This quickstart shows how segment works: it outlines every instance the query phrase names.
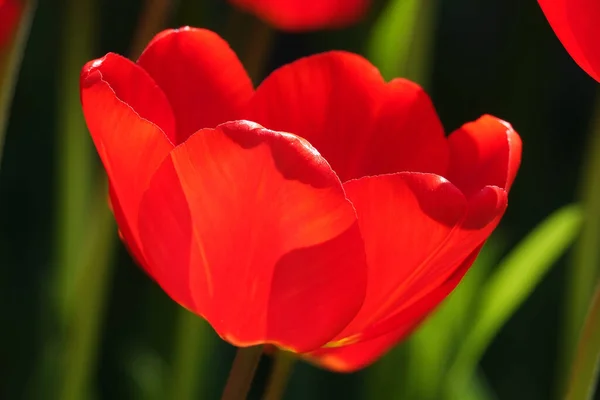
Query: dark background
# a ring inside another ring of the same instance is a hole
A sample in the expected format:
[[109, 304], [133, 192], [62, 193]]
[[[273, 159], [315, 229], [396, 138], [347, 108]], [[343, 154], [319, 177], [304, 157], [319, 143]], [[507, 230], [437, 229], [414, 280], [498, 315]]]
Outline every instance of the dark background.
[[[435, 30], [431, 77], [427, 86], [447, 132], [487, 112], [511, 122], [524, 141], [523, 164], [511, 194], [509, 208], [500, 228], [509, 249], [552, 211], [577, 199], [577, 189], [598, 85], [575, 64], [561, 46], [534, 0], [440, 0]], [[60, 101], [61, 45], [67, 1], [41, 1], [35, 18], [14, 101], [0, 173], [0, 399], [53, 399], [52, 381], [39, 372], [43, 359], [49, 360], [53, 373], [61, 373], [62, 363], [47, 357], [49, 342], [58, 332], [52, 321], [48, 298], [54, 266], [54, 248], [56, 239], [56, 167], [62, 157], [57, 116]], [[178, 307], [134, 264], [119, 243], [118, 264], [111, 276], [97, 344], [98, 359], [91, 378], [92, 399], [126, 399], [149, 398], [154, 378], [137, 379], [135, 371], [151, 370], [147, 376], [160, 376], [172, 358]], [[498, 399], [552, 399], [555, 387], [568, 257], [557, 264], [503, 328], [482, 360], [482, 371]], [[366, 37], [385, 1], [379, 0], [362, 23], [346, 30], [299, 34], [276, 34], [267, 70], [302, 56], [336, 47], [364, 53]], [[127, 55], [141, 5], [141, 1], [101, 0], [95, 18], [99, 28], [93, 59], [111, 51]], [[367, 371], [351, 375], [335, 375], [304, 364], [297, 366], [287, 396], [292, 399], [362, 398], [360, 387], [368, 375]], [[223, 31], [229, 6], [221, 1], [181, 0], [167, 26], [195, 25]], [[210, 363], [196, 372], [206, 390], [196, 398], [217, 398], [234, 354], [232, 348], [215, 338], [209, 342]], [[265, 364], [259, 372], [259, 381], [264, 378]], [[95, 157], [90, 141], [90, 157]]]

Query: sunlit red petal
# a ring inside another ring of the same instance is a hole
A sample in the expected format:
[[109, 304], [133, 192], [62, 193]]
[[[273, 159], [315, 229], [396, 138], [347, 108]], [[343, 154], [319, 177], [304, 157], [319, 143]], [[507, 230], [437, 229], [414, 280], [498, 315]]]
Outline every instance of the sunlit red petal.
[[177, 144], [183, 142], [193, 133], [202, 128], [213, 128], [222, 123], [241, 118], [242, 112], [253, 92], [253, 86], [241, 63], [227, 43], [215, 33], [204, 29], [186, 28], [163, 31], [152, 40], [138, 60], [138, 64], [148, 72], [166, 94], [172, 107], [177, 123]]
[[565, 48], [580, 67], [596, 80], [600, 82], [600, 50], [598, 43], [600, 36], [600, 26], [598, 22], [600, 18], [600, 3], [596, 0], [537, 0], [554, 31]]
[[7, 45], [9, 40], [13, 37], [21, 15], [23, 6], [20, 0], [0, 0], [0, 50]]
[[366, 260], [354, 209], [345, 197], [341, 184], [327, 163], [309, 144], [293, 135], [266, 130], [254, 123], [241, 121], [224, 124], [217, 128], [200, 130], [172, 152], [156, 173], [142, 203], [140, 214], [140, 227], [145, 254], [158, 282], [172, 298], [205, 317], [222, 337], [234, 344], [244, 346], [268, 341], [300, 351], [315, 349], [333, 337], [352, 319], [363, 302], [366, 282]]
[[482, 246], [479, 246], [456, 270], [443, 284], [439, 286], [431, 293], [406, 309], [396, 316], [397, 323], [394, 329], [376, 338], [341, 347], [320, 349], [306, 356], [309, 360], [329, 369], [341, 372], [351, 372], [362, 368], [370, 364], [379, 358], [413, 331], [423, 319], [441, 303], [454, 289], [468, 270], [476, 258]]
[[448, 151], [442, 128], [429, 99], [420, 87], [405, 80], [396, 80], [386, 85], [378, 70], [366, 60], [358, 55], [342, 52], [329, 52], [298, 60], [275, 71], [260, 85], [251, 101], [248, 118], [272, 129], [294, 132], [305, 138], [317, 148], [329, 162], [342, 181], [367, 175], [398, 172], [406, 170], [443, 173], [447, 168]]
[[370, 0], [288, 0], [284, 1], [278, 0], [230, 0], [233, 4], [250, 12], [267, 21], [279, 29], [290, 31], [302, 31], [326, 28], [333, 28], [346, 26], [358, 21], [367, 10]]
[[[461, 265], [470, 254], [482, 244], [496, 226], [506, 207], [506, 193], [501, 189], [489, 187], [483, 190], [468, 201], [456, 187], [445, 179], [433, 174], [400, 173], [391, 175], [364, 178], [347, 182], [344, 186], [348, 197], [356, 207], [360, 228], [364, 239], [369, 267], [367, 294], [362, 308], [355, 318], [334, 340], [361, 339], [373, 338], [397, 330], [399, 326], [414, 323], [406, 320], [403, 311], [435, 292]], [[424, 315], [413, 316], [420, 320]]]
[[466, 124], [451, 134], [449, 138], [450, 150], [450, 168], [447, 176], [449, 180], [465, 193], [468, 197], [479, 192], [484, 186], [496, 186], [509, 191], [518, 170], [521, 159], [521, 139], [509, 123], [489, 115], [484, 115], [477, 120]]
[[128, 60], [116, 55], [109, 54], [105, 58], [88, 63], [83, 69], [81, 77], [81, 98], [85, 119], [95, 145], [106, 170], [111, 186], [111, 196], [116, 219], [128, 245], [143, 264], [137, 244], [138, 236], [136, 221], [140, 201], [152, 174], [173, 147], [165, 133], [173, 132], [174, 124], [166, 99], [152, 80], [143, 70]]

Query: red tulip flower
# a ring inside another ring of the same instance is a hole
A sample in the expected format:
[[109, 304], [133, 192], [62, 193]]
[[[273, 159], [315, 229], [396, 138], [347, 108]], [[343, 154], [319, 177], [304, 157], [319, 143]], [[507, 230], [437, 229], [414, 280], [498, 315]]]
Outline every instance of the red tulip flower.
[[22, 3], [18, 0], [0, 0], [0, 50], [7, 45], [9, 40], [13, 37], [16, 28], [22, 11]]
[[224, 40], [208, 30], [186, 28], [161, 32], [148, 46], [136, 64], [113, 53], [85, 65], [81, 77], [81, 97], [86, 121], [109, 178], [111, 203], [123, 239], [139, 263], [176, 302], [207, 319], [222, 338], [239, 347], [267, 342], [301, 354], [333, 370], [351, 371], [369, 364], [404, 337], [453, 290], [475, 259], [484, 242], [497, 225], [507, 207], [507, 194], [520, 164], [521, 140], [508, 123], [487, 115], [463, 126], [447, 138], [430, 100], [419, 86], [401, 78], [385, 83], [377, 69], [361, 56], [344, 52], [329, 52], [304, 58], [276, 70], [255, 89], [240, 62]]
[[565, 48], [578, 65], [593, 78], [600, 82], [600, 23], [600, 1], [596, 0], [537, 0], [554, 31]]
[[370, 0], [230, 0], [232, 4], [245, 10], [268, 22], [275, 27], [287, 31], [307, 31], [328, 28], [339, 28], [348, 26], [358, 21], [365, 13], [370, 4]]

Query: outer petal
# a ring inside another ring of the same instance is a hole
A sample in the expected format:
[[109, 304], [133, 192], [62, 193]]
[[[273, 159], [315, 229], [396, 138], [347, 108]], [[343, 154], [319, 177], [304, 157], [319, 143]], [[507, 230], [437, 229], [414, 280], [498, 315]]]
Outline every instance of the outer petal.
[[81, 99], [86, 122], [99, 155], [103, 163], [111, 184], [111, 197], [116, 220], [127, 244], [140, 262], [144, 264], [143, 257], [138, 248], [138, 232], [136, 228], [137, 213], [141, 197], [149, 182], [151, 175], [173, 147], [166, 134], [174, 132], [174, 121], [165, 97], [149, 76], [132, 62], [117, 55], [109, 54], [104, 58], [90, 62], [84, 66], [81, 76]]
[[[336, 338], [331, 345], [340, 345], [378, 336], [396, 330], [398, 325], [410, 325], [415, 322], [394, 318], [406, 309], [432, 293], [447, 280], [473, 251], [482, 244], [496, 226], [506, 207], [506, 194], [500, 189], [487, 188], [468, 202], [460, 191], [444, 178], [432, 174], [401, 173], [390, 175], [364, 178], [348, 182], [344, 185], [348, 197], [356, 208], [360, 227], [365, 243], [369, 272], [366, 300], [356, 317]], [[414, 316], [420, 319], [424, 316]]]
[[[419, 86], [404, 80], [397, 80], [386, 85], [377, 69], [366, 60], [358, 55], [342, 52], [328, 52], [298, 60], [275, 71], [259, 86], [251, 102], [248, 118], [272, 129], [294, 132], [308, 140], [323, 154], [342, 181], [367, 175], [397, 172], [405, 170], [444, 173], [447, 165], [448, 152], [441, 125], [428, 98]], [[433, 152], [427, 157], [422, 157], [426, 149]]]
[[279, 29], [290, 31], [303, 31], [347, 26], [359, 20], [366, 11], [371, 0], [289, 0], [285, 1], [277, 0], [229, 0], [234, 4], [250, 12], [267, 21]]
[[600, 3], [596, 0], [538, 0], [541, 7], [552, 28], [567, 51], [580, 67], [596, 80], [600, 82], [600, 49], [597, 42], [600, 37], [600, 27], [597, 23], [600, 19]]
[[177, 122], [177, 143], [182, 143], [193, 133], [202, 128], [213, 128], [222, 123], [241, 118], [241, 114], [253, 92], [253, 86], [241, 63], [227, 43], [215, 33], [204, 29], [184, 27], [180, 29], [163, 31], [152, 40], [138, 60], [138, 64], [148, 72], [166, 94], [173, 109]]
[[19, 0], [0, 0], [0, 52], [4, 46], [6, 46], [13, 35], [20, 18], [23, 6]]
[[352, 319], [363, 302], [365, 290], [366, 260], [354, 210], [346, 198], [340, 182], [323, 158], [305, 141], [293, 135], [266, 130], [254, 123], [239, 121], [200, 131], [174, 150], [156, 173], [142, 203], [140, 214], [140, 229], [145, 253], [159, 283], [172, 298], [205, 317], [223, 338], [238, 346], [269, 342], [298, 351], [313, 350], [328, 341]]
[[308, 360], [335, 371], [342, 372], [351, 372], [363, 368], [375, 361], [414, 330], [422, 320], [440, 304], [455, 288], [469, 269], [479, 253], [481, 245], [473, 252], [467, 258], [446, 281], [431, 293], [397, 315], [398, 323], [394, 330], [372, 339], [341, 347], [321, 349], [308, 355]]
[[489, 185], [499, 187], [509, 191], [520, 165], [522, 144], [520, 138], [509, 123], [489, 115], [484, 115], [477, 120], [466, 124], [449, 136], [450, 152], [450, 167], [447, 178], [469, 197], [477, 193], [484, 187]]

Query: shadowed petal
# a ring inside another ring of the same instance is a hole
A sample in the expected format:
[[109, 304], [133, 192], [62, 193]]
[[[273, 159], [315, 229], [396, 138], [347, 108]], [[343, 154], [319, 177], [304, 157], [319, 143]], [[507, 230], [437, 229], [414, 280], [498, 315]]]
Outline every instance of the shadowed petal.
[[299, 351], [311, 350], [320, 346], [340, 331], [356, 313], [364, 299], [366, 270], [364, 250], [353, 207], [346, 199], [341, 184], [327, 163], [306, 141], [290, 134], [271, 131], [246, 121], [238, 121], [199, 131], [174, 150], [157, 172], [143, 201], [140, 213], [140, 229], [145, 253], [159, 283], [172, 298], [206, 318], [223, 338], [238, 346], [269, 342]]
[[[344, 185], [348, 197], [356, 208], [361, 231], [365, 244], [369, 269], [367, 292], [363, 306], [355, 318], [333, 341], [333, 346], [337, 343], [361, 341], [380, 336], [396, 330], [401, 326], [415, 323], [404, 319], [404, 310], [435, 292], [487, 238], [499, 221], [506, 207], [506, 193], [501, 189], [490, 187], [484, 189], [468, 201], [454, 185], [437, 175], [414, 173], [400, 173], [391, 175], [363, 178], [348, 182]], [[423, 315], [417, 315], [418, 320], [422, 319]]]
[[479, 246], [456, 270], [447, 280], [430, 294], [409, 307], [396, 316], [398, 322], [394, 330], [372, 339], [359, 342], [342, 347], [321, 349], [308, 355], [308, 360], [332, 370], [340, 372], [351, 372], [367, 366], [375, 361], [412, 332], [426, 316], [434, 310], [455, 288], [469, 269], [479, 253], [482, 246]]

